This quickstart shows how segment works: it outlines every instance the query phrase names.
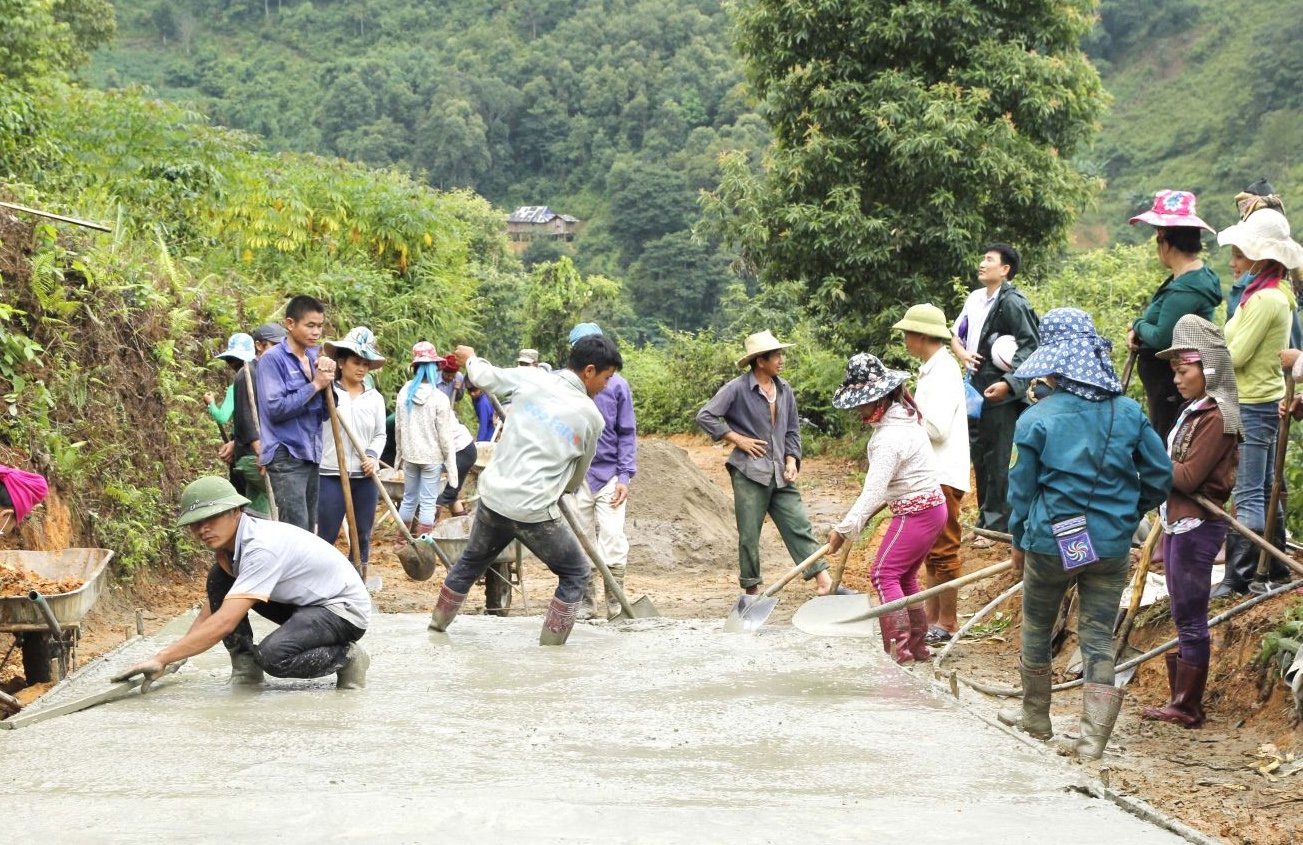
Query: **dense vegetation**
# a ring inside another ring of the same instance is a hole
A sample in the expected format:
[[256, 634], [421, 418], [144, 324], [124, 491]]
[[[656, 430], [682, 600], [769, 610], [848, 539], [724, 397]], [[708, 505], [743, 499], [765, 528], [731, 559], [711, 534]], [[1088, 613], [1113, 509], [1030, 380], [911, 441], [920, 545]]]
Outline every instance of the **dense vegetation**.
[[[274, 149], [319, 153], [415, 173], [434, 187], [472, 189], [507, 211], [519, 205], [545, 205], [588, 221], [572, 256], [580, 271], [623, 279], [636, 319], [627, 327], [634, 336], [652, 333], [658, 321], [687, 331], [708, 325], [727, 281], [730, 257], [714, 243], [693, 241], [697, 193], [718, 183], [717, 155], [729, 149], [762, 150], [768, 130], [746, 103], [740, 66], [730, 48], [725, 13], [718, 0], [586, 0], [579, 2], [504, 0], [345, 2], [214, 0], [152, 0], [119, 6], [120, 39], [96, 58], [89, 77], [100, 86], [144, 83], [166, 98], [191, 102], [217, 124], [257, 133]], [[558, 257], [551, 244], [538, 244], [525, 256], [528, 263]]]

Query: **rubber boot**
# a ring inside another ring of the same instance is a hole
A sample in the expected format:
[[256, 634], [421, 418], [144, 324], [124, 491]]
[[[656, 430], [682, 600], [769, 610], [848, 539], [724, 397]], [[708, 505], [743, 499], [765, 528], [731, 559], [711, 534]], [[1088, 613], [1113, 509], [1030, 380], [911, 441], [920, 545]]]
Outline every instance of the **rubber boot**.
[[467, 597], [467, 593], [455, 593], [445, 583], [441, 588], [439, 596], [428, 627], [430, 631], [445, 632], [455, 617]]
[[1248, 586], [1255, 576], [1258, 556], [1258, 548], [1236, 532], [1232, 531], [1226, 536], [1226, 560], [1223, 580], [1210, 594], [1211, 600], [1232, 595], [1242, 595], [1248, 591]]
[[1072, 750], [1081, 759], [1096, 760], [1102, 757], [1120, 711], [1124, 695], [1123, 688], [1105, 684], [1085, 683], [1083, 694], [1083, 708], [1080, 723], [1080, 736]]
[[577, 620], [589, 620], [595, 615], [596, 595], [596, 579], [600, 577], [596, 570], [591, 571], [586, 582], [584, 592], [578, 605], [575, 616]]
[[433, 531], [434, 523], [418, 523], [413, 536], [418, 538], [423, 535], [429, 534]]
[[[615, 594], [608, 588], [604, 586], [607, 616], [608, 619], [614, 618], [621, 612], [622, 608]], [[624, 591], [625, 577], [626, 568], [622, 567], [611, 569], [612, 577], [622, 592]]]
[[882, 635], [884, 650], [893, 660], [902, 665], [912, 662], [914, 658], [908, 647], [908, 643], [910, 636], [909, 617], [905, 609], [901, 609], [879, 617], [880, 629]]
[[349, 644], [345, 656], [347, 663], [337, 671], [337, 689], [360, 689], [366, 687], [366, 676], [370, 663], [369, 654], [354, 642]]
[[229, 649], [232, 669], [230, 683], [234, 686], [255, 686], [264, 683], [264, 672], [257, 662], [254, 654], [250, 651], [242, 649]]
[[922, 662], [930, 660], [931, 653], [925, 642], [928, 630], [928, 618], [924, 607], [912, 606], [907, 609], [907, 615], [909, 623], [909, 631], [906, 648], [914, 660]]
[[1041, 669], [1029, 669], [1020, 661], [1020, 672], [1023, 688], [1023, 695], [1021, 707], [1006, 708], [999, 711], [997, 717], [1001, 723], [1019, 729], [1040, 740], [1049, 740], [1053, 734], [1053, 727], [1049, 715], [1052, 681], [1052, 666]]
[[1208, 665], [1188, 662], [1169, 654], [1174, 665], [1173, 689], [1170, 701], [1162, 707], [1145, 707], [1142, 712], [1142, 718], [1159, 720], [1176, 724], [1189, 729], [1200, 727], [1207, 718], [1202, 707], [1202, 700], [1206, 684]]
[[574, 625], [578, 603], [565, 603], [553, 596], [548, 610], [540, 636], [539, 643], [543, 646], [559, 646], [564, 645], [570, 634]]

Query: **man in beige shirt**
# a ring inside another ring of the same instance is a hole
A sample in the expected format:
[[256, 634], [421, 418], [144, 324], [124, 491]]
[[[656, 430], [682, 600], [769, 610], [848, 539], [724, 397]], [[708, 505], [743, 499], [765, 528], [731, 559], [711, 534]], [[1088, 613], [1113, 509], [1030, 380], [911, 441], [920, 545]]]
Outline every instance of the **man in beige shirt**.
[[[951, 335], [944, 313], [931, 303], [912, 306], [892, 328], [903, 331], [908, 354], [922, 361], [914, 397], [922, 412], [925, 429], [931, 442], [948, 514], [947, 522], [925, 562], [930, 588], [957, 578], [961, 574], [959, 513], [961, 501], [970, 488], [968, 470], [970, 457], [968, 423], [962, 375], [958, 364], [947, 348]], [[929, 623], [928, 642], [934, 644], [948, 641], [958, 628], [955, 591], [948, 591], [926, 602]]]

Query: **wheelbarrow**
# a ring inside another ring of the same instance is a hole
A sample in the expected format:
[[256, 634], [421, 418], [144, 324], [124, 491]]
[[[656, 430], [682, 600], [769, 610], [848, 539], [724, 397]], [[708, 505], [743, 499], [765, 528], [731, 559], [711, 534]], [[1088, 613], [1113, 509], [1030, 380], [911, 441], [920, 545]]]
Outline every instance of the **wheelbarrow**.
[[[522, 608], [528, 613], [523, 580], [523, 546], [514, 539], [496, 558], [484, 576], [486, 613], [499, 616], [506, 616], [511, 606], [514, 593], [519, 592]], [[474, 517], [469, 515], [444, 518], [436, 523], [429, 537], [455, 561], [464, 550], [468, 542]]]
[[81, 635], [81, 621], [100, 596], [113, 551], [99, 548], [74, 548], [60, 551], [0, 551], [0, 563], [52, 580], [77, 579], [83, 582], [82, 586], [70, 592], [48, 595], [31, 590], [22, 595], [0, 597], [0, 632], [15, 634], [22, 648], [24, 674], [29, 685], [63, 680], [76, 664], [76, 649]]

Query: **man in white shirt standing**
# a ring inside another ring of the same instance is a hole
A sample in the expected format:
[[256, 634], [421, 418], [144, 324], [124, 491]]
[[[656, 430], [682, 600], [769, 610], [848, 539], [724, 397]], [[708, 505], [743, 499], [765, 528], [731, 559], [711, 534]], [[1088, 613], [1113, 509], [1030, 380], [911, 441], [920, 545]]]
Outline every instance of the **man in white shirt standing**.
[[[1024, 294], [1011, 283], [1020, 268], [1020, 256], [1009, 244], [993, 244], [987, 248], [977, 268], [980, 287], [971, 293], [954, 327], [951, 348], [958, 361], [970, 371], [972, 386], [984, 395], [980, 418], [974, 424], [971, 451], [976, 478], [979, 511], [977, 527], [1002, 532], [1009, 531], [1008, 474], [1017, 419], [1026, 406], [1027, 381], [1014, 377], [1013, 372], [1039, 346], [1038, 317]], [[993, 353], [997, 338], [1012, 336], [1014, 349], [1008, 360], [998, 360]], [[981, 538], [973, 544], [979, 547], [988, 546], [990, 541]]]
[[[947, 348], [951, 333], [943, 310], [929, 303], [912, 306], [892, 328], [903, 331], [907, 352], [922, 361], [914, 397], [922, 412], [924, 426], [934, 453], [942, 492], [946, 499], [947, 521], [925, 562], [930, 588], [953, 580], [961, 574], [959, 505], [969, 489], [969, 465], [970, 455], [967, 414], [961, 369]], [[947, 642], [958, 628], [955, 591], [949, 591], [927, 601], [928, 643]]]

